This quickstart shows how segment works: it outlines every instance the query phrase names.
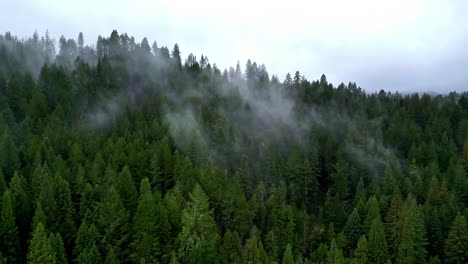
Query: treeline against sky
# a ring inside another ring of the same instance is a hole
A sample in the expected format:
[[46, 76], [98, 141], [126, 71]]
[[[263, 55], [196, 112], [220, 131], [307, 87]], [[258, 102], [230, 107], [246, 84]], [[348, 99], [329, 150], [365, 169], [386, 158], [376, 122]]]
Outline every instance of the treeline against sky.
[[468, 263], [468, 247], [468, 92], [435, 96], [384, 92], [367, 93], [352, 82], [335, 86], [323, 75], [317, 80], [309, 81], [297, 71], [280, 79], [269, 75], [266, 66], [251, 62], [224, 70], [220, 69], [204, 55], [188, 54], [184, 60], [177, 43], [172, 49], [112, 31], [110, 37], [99, 37], [94, 47], [86, 46], [82, 33], [75, 39], [60, 38], [57, 46], [48, 36], [19, 39], [8, 32], [0, 37], [0, 263], [297, 263]]

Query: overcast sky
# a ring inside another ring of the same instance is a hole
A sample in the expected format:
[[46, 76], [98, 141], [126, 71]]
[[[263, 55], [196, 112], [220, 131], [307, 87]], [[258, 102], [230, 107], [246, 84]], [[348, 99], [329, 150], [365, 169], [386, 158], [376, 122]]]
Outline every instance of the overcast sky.
[[87, 44], [94, 45], [98, 35], [109, 36], [113, 29], [134, 36], [139, 43], [145, 35], [151, 43], [156, 40], [159, 45], [165, 45], [172, 49], [174, 43], [178, 43], [185, 59], [189, 53], [194, 53], [199, 58], [202, 53], [206, 55], [222, 69], [232, 66], [239, 60], [243, 67], [248, 57], [260, 64], [265, 63], [270, 74], [277, 74], [282, 81], [286, 73], [298, 70], [310, 80], [319, 78], [322, 73], [326, 73], [328, 80], [337, 85], [342, 82], [354, 81], [367, 91], [377, 91], [381, 89], [404, 91], [430, 91], [443, 92], [468, 90], [468, 0], [402, 0], [382, 1], [376, 0], [336, 1], [261, 1], [247, 0], [225, 1], [205, 0], [183, 1], [133, 0], [129, 1], [117, 0], [6, 0], [1, 2], [0, 30], [1, 34], [9, 31], [20, 37], [30, 36], [36, 29], [41, 36], [48, 29], [51, 36], [58, 40], [62, 34], [69, 38], [76, 38], [79, 32], [83, 32]]

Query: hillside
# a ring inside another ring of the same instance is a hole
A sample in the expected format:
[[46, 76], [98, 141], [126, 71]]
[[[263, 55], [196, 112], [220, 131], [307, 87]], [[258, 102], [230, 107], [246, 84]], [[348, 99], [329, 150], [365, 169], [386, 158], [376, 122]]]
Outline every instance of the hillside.
[[110, 37], [99, 37], [94, 47], [85, 46], [82, 33], [75, 39], [60, 38], [56, 47], [52, 38], [35, 35], [22, 41], [8, 32], [0, 37], [0, 263], [296, 263], [468, 263], [468, 93], [453, 93], [442, 95], [388, 93], [367, 93], [355, 83], [332, 85], [323, 74], [318, 80], [308, 80], [298, 72], [281, 77], [269, 75], [266, 66], [250, 61], [225, 70], [219, 68], [203, 54], [198, 58], [191, 53], [183, 60], [177, 43], [172, 49], [112, 31]]

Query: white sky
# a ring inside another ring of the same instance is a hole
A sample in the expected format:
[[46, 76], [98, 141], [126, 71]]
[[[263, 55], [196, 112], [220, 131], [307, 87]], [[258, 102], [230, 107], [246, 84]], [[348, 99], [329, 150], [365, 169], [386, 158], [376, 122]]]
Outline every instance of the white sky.
[[113, 29], [134, 36], [139, 43], [145, 35], [151, 43], [156, 40], [159, 46], [165, 45], [172, 49], [174, 43], [179, 43], [184, 60], [190, 52], [199, 58], [202, 53], [206, 55], [222, 69], [234, 66], [239, 59], [243, 67], [248, 57], [260, 64], [265, 63], [270, 74], [277, 74], [282, 81], [286, 73], [298, 70], [310, 80], [319, 78], [323, 72], [336, 86], [341, 82], [354, 81], [369, 92], [384, 89], [404, 91], [434, 91], [439, 92], [468, 91], [468, 0], [402, 0], [382, 1], [376, 0], [334, 1], [256, 1], [252, 0], [220, 1], [199, 0], [193, 1], [123, 0], [70, 0], [66, 1], [52, 0], [1, 0], [0, 33], [8, 31], [20, 37], [30, 36], [36, 29], [41, 36], [48, 29], [51, 36], [57, 39], [63, 34], [68, 38], [76, 38], [79, 32], [83, 32], [87, 44], [94, 45], [98, 35], [109, 36]]

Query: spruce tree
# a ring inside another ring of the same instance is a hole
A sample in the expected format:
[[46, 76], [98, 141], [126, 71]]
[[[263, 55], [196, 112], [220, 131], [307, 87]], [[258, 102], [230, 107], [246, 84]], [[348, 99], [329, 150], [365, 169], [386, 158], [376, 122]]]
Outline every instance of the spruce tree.
[[291, 245], [289, 244], [288, 243], [283, 254], [282, 263], [285, 264], [293, 264], [295, 263], [292, 252]]
[[190, 201], [187, 205], [182, 216], [182, 230], [178, 236], [178, 240], [180, 244], [179, 250], [179, 254], [184, 263], [206, 263], [215, 262], [217, 258], [217, 251], [216, 247], [219, 241], [219, 237], [217, 228], [213, 218], [213, 213], [209, 206], [208, 198], [202, 188], [197, 184], [190, 196]]
[[56, 264], [67, 264], [68, 262], [66, 256], [64, 245], [61, 235], [58, 232], [55, 236], [53, 233], [50, 233], [49, 238], [50, 243], [55, 254]]
[[56, 264], [55, 252], [50, 243], [49, 239], [48, 239], [42, 223], [39, 223], [34, 231], [28, 252], [27, 260], [28, 264]]
[[359, 239], [356, 250], [354, 252], [354, 258], [353, 263], [358, 264], [365, 264], [367, 263], [368, 247], [368, 243], [365, 235], [364, 235]]
[[467, 223], [464, 216], [457, 215], [454, 220], [450, 231], [446, 240], [445, 247], [445, 259], [446, 263], [451, 264], [460, 264], [468, 262], [468, 228]]
[[0, 252], [2, 252], [3, 258], [9, 263], [20, 263], [20, 253], [21, 251], [18, 230], [15, 220], [15, 217], [12, 197], [11, 192], [8, 190], [3, 193], [1, 198], [0, 209], [1, 207], [0, 222]]
[[354, 248], [359, 238], [361, 237], [362, 233], [361, 224], [361, 220], [357, 209], [355, 208], [348, 218], [347, 222], [344, 228], [344, 233], [346, 236], [349, 243], [349, 248]]
[[371, 227], [369, 232], [368, 251], [368, 257], [369, 263], [384, 264], [387, 262], [388, 256], [388, 252], [383, 225], [379, 218], [375, 218], [372, 222]]

